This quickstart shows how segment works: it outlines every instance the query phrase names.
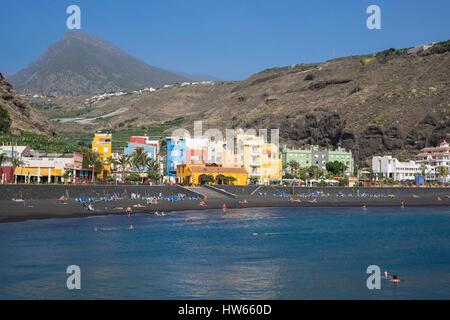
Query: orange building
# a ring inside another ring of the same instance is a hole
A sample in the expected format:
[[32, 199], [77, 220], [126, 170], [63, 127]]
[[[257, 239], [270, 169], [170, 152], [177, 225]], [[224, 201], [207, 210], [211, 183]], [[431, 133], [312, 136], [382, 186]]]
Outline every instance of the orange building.
[[[195, 164], [184, 164], [177, 166], [177, 173], [176, 175], [178, 183], [188, 186], [199, 186], [207, 183], [218, 184], [241, 185], [247, 185], [248, 177], [248, 173], [244, 167], [223, 167], [215, 165]], [[215, 181], [208, 181], [207, 177], [212, 177]]]

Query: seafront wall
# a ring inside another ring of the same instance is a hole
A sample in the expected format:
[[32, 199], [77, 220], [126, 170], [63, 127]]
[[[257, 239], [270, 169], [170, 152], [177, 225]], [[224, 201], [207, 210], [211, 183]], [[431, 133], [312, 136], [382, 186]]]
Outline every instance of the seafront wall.
[[0, 200], [22, 199], [26, 200], [57, 199], [64, 195], [71, 198], [80, 197], [99, 197], [116, 193], [126, 198], [130, 197], [131, 193], [136, 193], [142, 196], [157, 196], [160, 194], [163, 196], [169, 196], [181, 193], [191, 197], [196, 194], [178, 186], [162, 186], [128, 185], [52, 185], [0, 185]]
[[397, 197], [413, 197], [414, 195], [421, 196], [450, 196], [450, 188], [425, 188], [421, 187], [415, 188], [410, 187], [406, 188], [398, 187], [355, 187], [351, 188], [347, 187], [284, 187], [262, 186], [258, 187], [252, 186], [232, 186], [220, 185], [222, 186], [214, 186], [235, 195], [250, 195], [259, 196], [263, 195], [269, 197], [278, 197], [282, 193], [289, 195], [294, 195], [310, 194], [316, 192], [322, 192], [334, 197], [340, 193], [346, 196], [350, 195], [354, 197], [366, 194], [369, 195], [382, 195], [386, 196], [393, 195]]

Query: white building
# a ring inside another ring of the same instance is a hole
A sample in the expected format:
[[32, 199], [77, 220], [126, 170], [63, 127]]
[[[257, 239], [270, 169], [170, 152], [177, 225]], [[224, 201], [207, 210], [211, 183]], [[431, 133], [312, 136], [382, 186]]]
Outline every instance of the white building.
[[378, 174], [382, 174], [384, 178], [388, 178], [392, 179], [396, 181], [402, 181], [407, 180], [414, 181], [416, 176], [421, 173], [420, 165], [413, 161], [405, 162], [401, 162], [397, 159], [390, 156], [374, 156], [372, 159], [372, 169], [374, 173]]
[[427, 180], [439, 180], [442, 182], [446, 182], [450, 181], [450, 175], [442, 176], [441, 173], [443, 168], [447, 168], [447, 171], [450, 171], [450, 146], [448, 142], [444, 140], [438, 147], [433, 147], [423, 148], [417, 156], [417, 161], [420, 165], [424, 165], [428, 167], [427, 176]]

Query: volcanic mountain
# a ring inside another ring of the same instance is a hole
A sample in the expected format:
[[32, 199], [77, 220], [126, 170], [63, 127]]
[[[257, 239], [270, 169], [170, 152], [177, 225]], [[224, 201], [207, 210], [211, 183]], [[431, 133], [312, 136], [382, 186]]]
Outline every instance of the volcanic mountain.
[[38, 60], [22, 70], [8, 78], [17, 90], [26, 93], [45, 95], [69, 95], [92, 94], [117, 91], [142, 89], [146, 87], [158, 87], [179, 82], [189, 81], [189, 79], [179, 74], [151, 66], [117, 48], [111, 44], [96, 37], [84, 33], [71, 31], [66, 33], [62, 39], [51, 46]]

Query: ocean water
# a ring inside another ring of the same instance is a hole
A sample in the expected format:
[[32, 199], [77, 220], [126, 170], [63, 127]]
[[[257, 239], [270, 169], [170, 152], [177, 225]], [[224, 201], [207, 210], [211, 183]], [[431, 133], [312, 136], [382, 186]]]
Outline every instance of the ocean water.
[[[259, 208], [230, 210], [224, 215], [218, 210], [174, 212], [162, 217], [141, 214], [132, 216], [108, 216], [89, 218], [38, 220], [15, 223], [0, 224], [0, 299], [255, 299], [450, 299], [450, 207], [440, 208], [370, 208], [366, 211], [356, 208]], [[380, 290], [367, 290], [368, 265], [377, 265], [402, 279], [401, 284], [393, 285], [383, 278]], [[70, 265], [78, 265], [81, 269], [81, 290], [68, 290], [66, 268]]]

